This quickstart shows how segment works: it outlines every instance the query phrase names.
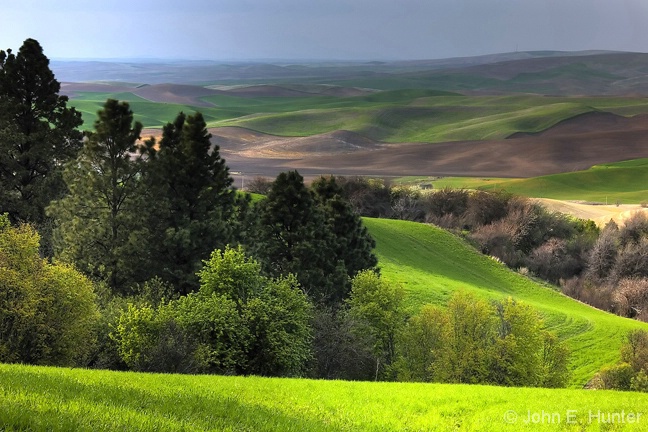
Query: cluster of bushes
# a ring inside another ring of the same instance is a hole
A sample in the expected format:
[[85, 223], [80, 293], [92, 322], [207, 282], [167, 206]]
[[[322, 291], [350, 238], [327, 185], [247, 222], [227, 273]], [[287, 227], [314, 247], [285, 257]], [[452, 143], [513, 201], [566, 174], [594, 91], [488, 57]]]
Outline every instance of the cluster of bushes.
[[628, 219], [622, 227], [611, 221], [603, 230], [588, 254], [586, 270], [581, 276], [568, 281], [564, 286], [564, 291], [571, 296], [600, 308], [628, 317], [648, 321], [648, 218], [644, 212], [637, 212]]
[[586, 221], [556, 212], [550, 212], [537, 202], [503, 192], [471, 191], [456, 189], [424, 190], [412, 187], [391, 186], [380, 180], [360, 178], [342, 178], [337, 181], [356, 211], [365, 216], [376, 216], [432, 223], [462, 235], [483, 253], [495, 257], [511, 268], [561, 286], [564, 293], [598, 308], [642, 320], [648, 320], [648, 218], [644, 212], [637, 212], [620, 227], [612, 221], [601, 231], [593, 221]]
[[510, 386], [557, 387], [566, 386], [570, 376], [568, 367], [569, 355], [567, 348], [557, 340], [556, 336], [544, 329], [541, 319], [533, 309], [510, 298], [498, 302], [490, 303], [459, 291], [450, 299], [447, 309], [441, 309], [430, 305], [426, 306], [416, 315], [410, 318], [402, 332], [399, 348], [399, 355], [394, 367], [399, 380], [412, 381], [462, 383], [485, 383]]
[[648, 333], [644, 330], [634, 330], [628, 334], [626, 343], [621, 347], [621, 363], [603, 369], [589, 382], [589, 387], [599, 389], [629, 390], [633, 391], [648, 392]]

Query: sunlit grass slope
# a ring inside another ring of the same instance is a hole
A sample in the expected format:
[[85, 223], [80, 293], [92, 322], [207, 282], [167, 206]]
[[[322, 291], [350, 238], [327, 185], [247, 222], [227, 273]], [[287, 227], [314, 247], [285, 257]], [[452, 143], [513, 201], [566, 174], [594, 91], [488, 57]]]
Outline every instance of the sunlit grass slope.
[[[450, 187], [488, 190], [497, 189], [502, 189], [518, 195], [537, 198], [549, 198], [563, 200], [577, 200], [614, 203], [618, 201], [626, 204], [643, 202], [648, 201], [648, 158], [598, 165], [587, 170], [523, 179], [490, 179], [468, 178], [445, 178], [433, 181], [435, 188]], [[430, 180], [418, 179], [424, 183]], [[409, 181], [405, 177], [404, 182]]]
[[432, 226], [412, 222], [380, 219], [363, 219], [376, 241], [379, 263], [384, 278], [403, 285], [408, 295], [408, 306], [414, 311], [427, 302], [443, 306], [454, 291], [463, 290], [474, 293], [482, 298], [498, 299], [510, 296], [531, 305], [541, 312], [547, 325], [568, 343], [572, 351], [572, 386], [583, 386], [601, 367], [617, 362], [619, 358], [619, 349], [627, 332], [635, 328], [648, 328], [645, 324], [606, 313], [585, 305], [559, 293], [556, 288], [535, 282], [510, 270], [490, 258], [479, 253], [463, 240], [448, 232]]
[[[59, 431], [293, 431], [502, 431], [541, 430], [551, 431], [646, 430], [648, 420], [643, 413], [638, 422], [628, 423], [628, 413], [648, 412], [648, 397], [640, 394], [609, 391], [559, 390], [457, 385], [324, 381], [246, 377], [192, 376], [97, 371], [12, 365], [0, 365], [0, 422], [2, 430]], [[600, 423], [608, 414], [623, 412], [626, 423], [608, 425]], [[528, 423], [529, 412], [539, 420], [542, 412], [549, 413], [542, 424]]]

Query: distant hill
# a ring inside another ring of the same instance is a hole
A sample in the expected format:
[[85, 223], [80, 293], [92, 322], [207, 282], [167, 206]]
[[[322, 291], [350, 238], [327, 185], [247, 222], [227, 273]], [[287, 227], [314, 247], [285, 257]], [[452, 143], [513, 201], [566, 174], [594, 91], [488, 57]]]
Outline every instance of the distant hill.
[[73, 61], [55, 60], [50, 64], [60, 82], [93, 82], [100, 81], [149, 84], [187, 84], [200, 85], [238, 83], [257, 84], [315, 82], [340, 85], [344, 87], [361, 87], [385, 90], [390, 89], [422, 88], [455, 91], [496, 93], [501, 92], [526, 92], [546, 94], [631, 94], [648, 90], [648, 54], [600, 51], [565, 52], [555, 51], [531, 51], [445, 59], [381, 62], [236, 62], [194, 61]]

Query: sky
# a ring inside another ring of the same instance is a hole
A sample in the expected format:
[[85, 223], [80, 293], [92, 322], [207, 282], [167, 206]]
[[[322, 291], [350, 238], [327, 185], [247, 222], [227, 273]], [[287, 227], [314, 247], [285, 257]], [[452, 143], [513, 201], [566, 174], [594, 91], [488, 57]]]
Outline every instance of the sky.
[[170, 59], [238, 60], [254, 59], [361, 60], [435, 59], [519, 51], [546, 50], [576, 51], [593, 49], [648, 52], [648, 0], [100, 0], [21, 0], [3, 1], [0, 31], [0, 48], [17, 50], [26, 38], [38, 39], [50, 59], [76, 58], [147, 58]]

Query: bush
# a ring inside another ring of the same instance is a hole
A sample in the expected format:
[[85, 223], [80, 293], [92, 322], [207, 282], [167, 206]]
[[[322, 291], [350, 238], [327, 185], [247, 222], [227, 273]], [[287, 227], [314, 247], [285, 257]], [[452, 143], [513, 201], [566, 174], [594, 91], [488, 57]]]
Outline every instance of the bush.
[[344, 196], [350, 203], [356, 213], [362, 216], [390, 218], [392, 214], [391, 205], [391, 196], [390, 189], [386, 186], [384, 182], [378, 179], [369, 179], [362, 177], [354, 177], [350, 178], [340, 177], [336, 177], [337, 181], [344, 192]]
[[272, 181], [264, 177], [257, 176], [253, 179], [245, 184], [245, 190], [249, 192], [263, 195], [267, 195], [271, 188]]
[[94, 329], [98, 316], [93, 285], [87, 278], [73, 268], [61, 263], [50, 264], [39, 256], [39, 236], [31, 226], [25, 224], [15, 228], [10, 225], [7, 216], [0, 216], [0, 361], [67, 366], [87, 364], [95, 340]]
[[633, 368], [628, 363], [622, 363], [614, 366], [607, 367], [601, 370], [598, 375], [598, 388], [603, 389], [626, 390], [630, 390], [632, 385], [632, 380], [634, 376]]
[[375, 362], [373, 351], [376, 341], [366, 322], [352, 318], [346, 310], [342, 309], [335, 310], [324, 308], [314, 310], [313, 327], [314, 338], [313, 343], [313, 363], [311, 367], [311, 373], [314, 378], [356, 380], [371, 380], [375, 378]]
[[511, 386], [532, 386], [565, 387], [569, 379], [569, 353], [566, 347], [552, 334], [544, 330], [542, 321], [533, 308], [510, 299], [492, 304], [465, 293], [459, 292], [453, 295], [446, 311], [426, 305], [420, 313], [409, 320], [399, 338], [398, 349], [399, 357], [394, 367], [400, 379], [411, 381], [432, 381], [456, 383], [486, 383]]
[[615, 312], [620, 315], [628, 317], [636, 317], [648, 308], [648, 279], [644, 278], [640, 279], [623, 279], [619, 281], [613, 295], [613, 299], [615, 307]]

